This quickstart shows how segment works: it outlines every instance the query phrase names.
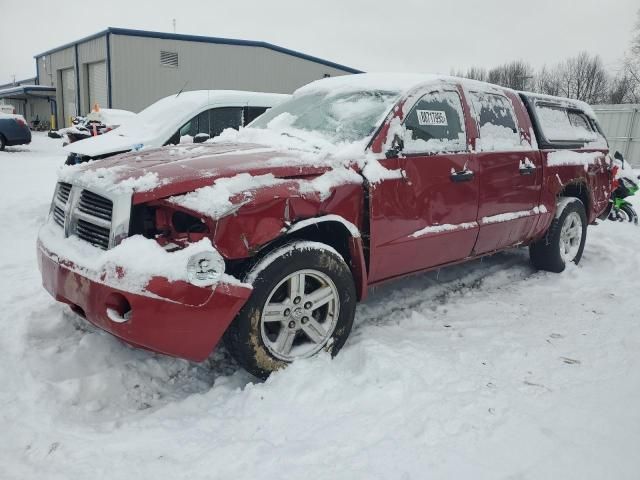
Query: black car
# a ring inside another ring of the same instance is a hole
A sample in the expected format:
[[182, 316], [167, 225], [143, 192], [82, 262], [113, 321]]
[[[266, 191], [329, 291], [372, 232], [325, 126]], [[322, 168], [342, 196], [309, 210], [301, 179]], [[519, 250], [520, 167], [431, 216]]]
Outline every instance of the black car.
[[4, 150], [5, 146], [29, 144], [31, 141], [31, 131], [25, 119], [20, 115], [0, 113], [0, 151]]

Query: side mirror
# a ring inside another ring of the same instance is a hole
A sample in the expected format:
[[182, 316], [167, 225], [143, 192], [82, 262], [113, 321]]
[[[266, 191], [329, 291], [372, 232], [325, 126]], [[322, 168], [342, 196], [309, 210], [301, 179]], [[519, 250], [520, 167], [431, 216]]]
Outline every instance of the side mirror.
[[203, 143], [210, 139], [210, 135], [209, 135], [205, 133], [198, 133], [193, 139], [193, 143]]
[[392, 139], [391, 147], [387, 150], [385, 154], [386, 158], [392, 158], [398, 156], [404, 149], [404, 140], [398, 134], [394, 134], [393, 141]]

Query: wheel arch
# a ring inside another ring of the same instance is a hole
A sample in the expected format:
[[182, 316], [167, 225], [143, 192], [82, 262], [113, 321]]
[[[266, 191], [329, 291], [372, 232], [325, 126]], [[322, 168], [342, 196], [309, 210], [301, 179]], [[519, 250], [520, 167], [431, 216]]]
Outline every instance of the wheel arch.
[[368, 284], [365, 251], [359, 229], [352, 223], [341, 216], [333, 214], [308, 218], [289, 225], [280, 236], [262, 247], [253, 258], [258, 259], [292, 240], [301, 240], [314, 241], [325, 244], [333, 248], [342, 256], [349, 267], [353, 276], [356, 287], [357, 297], [359, 301], [366, 299]]
[[556, 202], [562, 197], [574, 197], [579, 199], [583, 203], [587, 219], [589, 221], [593, 210], [592, 201], [592, 196], [589, 188], [586, 182], [582, 179], [576, 179], [564, 185], [557, 194]]

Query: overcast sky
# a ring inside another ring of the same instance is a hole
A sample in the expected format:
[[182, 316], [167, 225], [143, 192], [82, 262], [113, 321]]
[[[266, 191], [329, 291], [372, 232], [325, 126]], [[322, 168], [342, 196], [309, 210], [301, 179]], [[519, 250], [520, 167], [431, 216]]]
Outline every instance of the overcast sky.
[[0, 0], [0, 83], [10, 82], [14, 73], [18, 79], [35, 76], [34, 55], [63, 44], [97, 32], [108, 26], [172, 32], [172, 19], [176, 19], [178, 33], [267, 41], [282, 46], [367, 71], [398, 71], [444, 73], [474, 65], [489, 67], [513, 59], [525, 59], [537, 67], [547, 63], [554, 63], [583, 50], [599, 54], [610, 69], [615, 70], [628, 47], [639, 6], [638, 0], [531, 0], [527, 2], [515, 0], [326, 0], [312, 1], [296, 0], [194, 1], [190, 0], [154, 1], [117, 0], [60, 2]]

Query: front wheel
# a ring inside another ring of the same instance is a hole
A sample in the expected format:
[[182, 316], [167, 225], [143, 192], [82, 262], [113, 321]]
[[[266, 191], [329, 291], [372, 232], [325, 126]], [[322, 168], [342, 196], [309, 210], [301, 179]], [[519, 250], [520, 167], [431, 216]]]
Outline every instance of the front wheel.
[[587, 219], [584, 205], [578, 198], [569, 198], [560, 203], [561, 211], [557, 214], [543, 238], [530, 245], [530, 256], [532, 264], [537, 268], [557, 273], [563, 272], [567, 264], [572, 262], [578, 264], [582, 256], [586, 239], [587, 229]]
[[0, 133], [0, 151], [3, 151], [5, 149], [6, 143], [3, 136]]
[[638, 225], [638, 218], [637, 214], [631, 205], [627, 204], [625, 204], [620, 207], [621, 213], [621, 215], [620, 215], [622, 219], [635, 224], [636, 225]]
[[356, 298], [355, 286], [351, 272], [344, 260], [334, 249], [318, 242], [295, 241], [267, 254], [252, 268], [245, 280], [253, 285], [253, 293], [225, 334], [225, 345], [241, 366], [258, 377], [265, 378], [272, 372], [296, 360], [312, 356], [323, 350], [335, 355], [345, 343], [350, 332], [355, 312]]

